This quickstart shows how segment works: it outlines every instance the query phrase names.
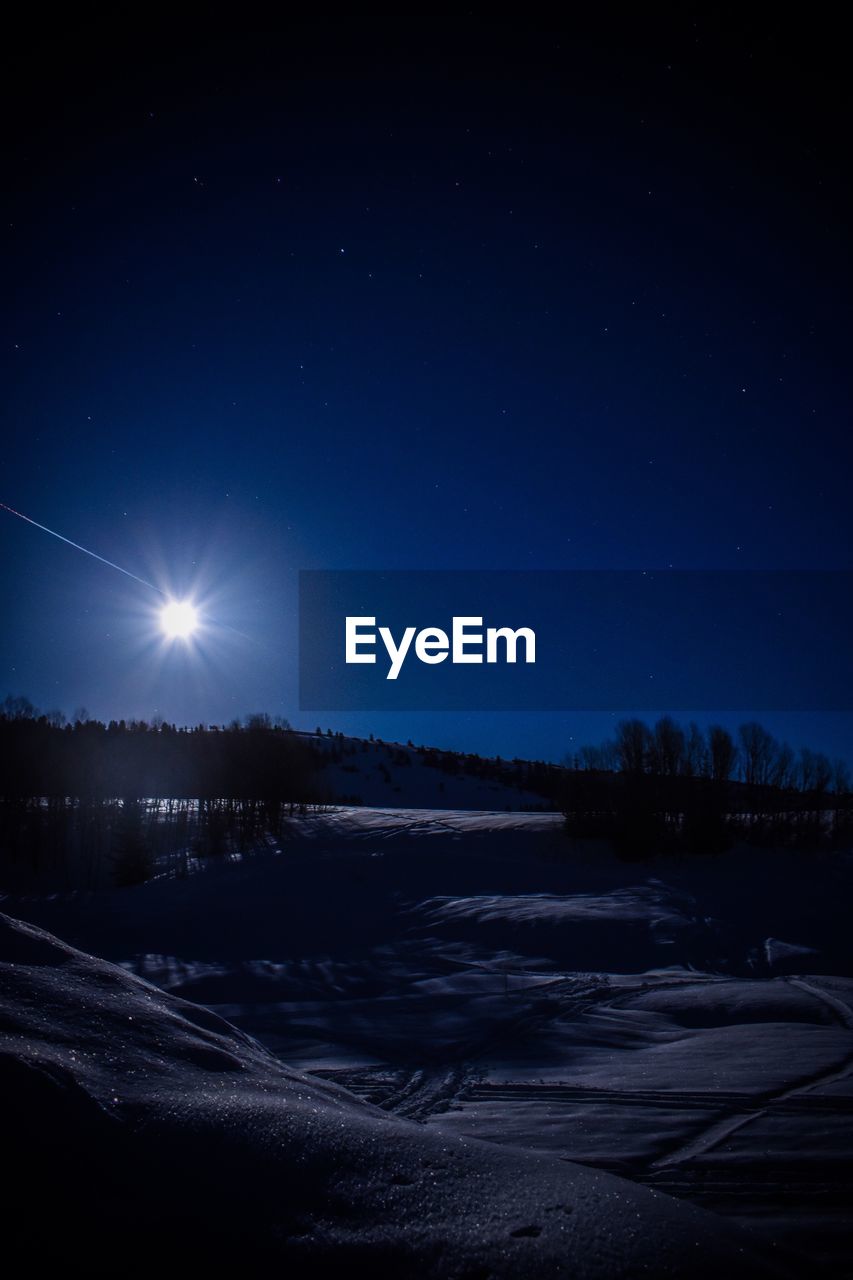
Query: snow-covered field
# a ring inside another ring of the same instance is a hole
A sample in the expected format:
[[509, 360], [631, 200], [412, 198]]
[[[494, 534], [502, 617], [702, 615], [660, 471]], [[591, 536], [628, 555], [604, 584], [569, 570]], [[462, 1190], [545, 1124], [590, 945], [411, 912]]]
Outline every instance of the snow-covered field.
[[[625, 865], [598, 846], [572, 846], [554, 815], [354, 808], [296, 819], [279, 849], [114, 893], [4, 900], [2, 908], [105, 960], [90, 961], [11, 923], [3, 929], [5, 1062], [33, 1109], [74, 1125], [95, 1114], [106, 1133], [145, 1138], [133, 1194], [185, 1245], [301, 1261], [316, 1274], [358, 1261], [373, 1275], [571, 1275], [760, 1274], [771, 1264], [798, 1275], [853, 1273], [853, 936], [847, 925], [853, 864], [844, 854], [816, 858], [740, 849], [724, 856]], [[204, 1166], [191, 1194], [175, 1189], [198, 1161]], [[150, 1143], [169, 1154], [152, 1174]], [[171, 1201], [186, 1196], [185, 1225]], [[115, 1220], [135, 1213], [125, 1198]]]

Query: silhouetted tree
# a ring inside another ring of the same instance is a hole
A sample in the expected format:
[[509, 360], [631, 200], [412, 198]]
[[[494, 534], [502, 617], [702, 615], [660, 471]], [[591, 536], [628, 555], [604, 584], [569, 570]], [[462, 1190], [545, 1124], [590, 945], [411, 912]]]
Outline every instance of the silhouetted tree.
[[795, 756], [793, 750], [786, 741], [776, 746], [775, 755], [771, 763], [769, 780], [770, 784], [781, 789], [787, 789], [794, 785], [795, 773]]
[[647, 725], [639, 719], [628, 719], [620, 722], [617, 727], [615, 750], [619, 769], [625, 773], [638, 775], [644, 772], [648, 763], [652, 737]]
[[143, 807], [137, 798], [129, 797], [123, 800], [116, 823], [112, 858], [115, 882], [119, 887], [143, 883], [153, 875], [154, 862], [145, 832]]
[[713, 725], [709, 728], [708, 737], [710, 764], [710, 777], [717, 782], [727, 782], [733, 775], [737, 761], [737, 749], [730, 733], [723, 726]]
[[709, 770], [708, 747], [703, 732], [695, 722], [690, 722], [685, 737], [683, 764], [683, 771], [686, 777], [696, 777], [707, 776]]
[[766, 785], [770, 783], [774, 758], [777, 749], [773, 737], [758, 722], [747, 722], [739, 727], [739, 736], [743, 765], [744, 781], [749, 785]]
[[650, 772], [663, 777], [673, 777], [683, 773], [686, 753], [685, 733], [670, 716], [665, 716], [658, 720], [654, 727], [648, 749], [648, 766]]
[[[672, 847], [707, 853], [727, 847], [735, 837], [765, 844], [794, 844], [810, 849], [853, 839], [853, 800], [849, 793], [850, 775], [843, 761], [833, 766], [826, 756], [804, 748], [797, 762], [788, 743], [778, 744], [762, 725], [750, 721], [739, 728], [740, 753], [727, 729], [713, 724], [706, 739], [695, 723], [685, 731], [670, 717], [662, 717], [651, 732], [641, 720], [624, 720], [619, 726], [614, 750], [617, 772], [603, 770], [600, 748], [583, 746], [572, 759], [573, 769], [564, 782], [561, 803], [568, 831], [575, 836], [607, 836], [624, 855], [634, 857]], [[742, 763], [742, 782], [733, 779], [739, 757]], [[835, 787], [832, 800], [827, 799], [830, 786]]]
[[286, 807], [304, 806], [318, 798], [312, 776], [320, 760], [306, 739], [276, 726], [264, 715], [249, 717], [246, 726], [179, 728], [162, 722], [112, 721], [108, 724], [79, 719], [69, 726], [58, 716], [39, 715], [26, 699], [9, 697], [0, 716], [0, 883], [97, 884], [109, 873], [120, 884], [137, 883], [151, 874], [156, 856], [179, 845], [185, 852], [192, 833], [202, 854], [226, 852], [235, 844], [245, 848], [266, 830], [279, 835]]

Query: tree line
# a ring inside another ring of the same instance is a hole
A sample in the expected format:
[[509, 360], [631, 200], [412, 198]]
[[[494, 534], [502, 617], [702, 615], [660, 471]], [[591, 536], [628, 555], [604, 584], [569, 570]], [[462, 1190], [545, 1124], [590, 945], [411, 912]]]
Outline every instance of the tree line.
[[636, 718], [620, 721], [614, 737], [601, 744], [582, 747], [568, 758], [560, 802], [569, 832], [577, 836], [604, 836], [627, 855], [641, 855], [663, 849], [716, 851], [739, 841], [814, 849], [845, 846], [853, 842], [853, 801], [849, 769], [844, 759], [830, 760], [825, 754], [803, 747], [798, 753], [753, 720], [740, 725], [735, 737], [724, 726], [712, 725], [706, 731], [693, 722], [684, 727], [667, 715], [651, 726]]
[[250, 849], [280, 838], [286, 817], [323, 800], [317, 776], [320, 757], [307, 738], [293, 732], [287, 722], [259, 714], [226, 725], [180, 728], [162, 721], [93, 721], [82, 714], [71, 723], [58, 713], [41, 714], [24, 698], [8, 698], [0, 706], [0, 887], [96, 887], [106, 883], [133, 884], [151, 877], [159, 862], [178, 867], [189, 856], [212, 856]]
[[[331, 760], [343, 764], [358, 748], [341, 734], [309, 735], [293, 731], [287, 722], [260, 713], [226, 725], [179, 728], [162, 720], [94, 722], [80, 709], [69, 722], [60, 712], [40, 713], [27, 699], [7, 697], [0, 705], [0, 888], [53, 888], [138, 883], [166, 867], [180, 873], [192, 858], [244, 853], [280, 840], [293, 811], [342, 799], [323, 792], [322, 769]], [[725, 848], [738, 840], [813, 848], [853, 845], [853, 801], [847, 764], [805, 748], [796, 753], [753, 720], [741, 725], [735, 737], [723, 726], [680, 725], [667, 715], [650, 727], [637, 718], [621, 721], [612, 740], [575, 751], [562, 765], [496, 758], [375, 742], [361, 742], [361, 751], [382, 748], [393, 766], [411, 765], [413, 753], [427, 765], [448, 774], [492, 780], [541, 796], [544, 805], [561, 809], [571, 836], [606, 838], [628, 857], [669, 849], [708, 851]]]
[[640, 719], [627, 719], [619, 723], [615, 737], [601, 744], [583, 746], [566, 761], [576, 770], [599, 770], [662, 776], [706, 777], [719, 781], [739, 780], [748, 785], [769, 786], [806, 792], [843, 794], [850, 791], [850, 770], [843, 759], [830, 760], [825, 754], [803, 747], [796, 753], [787, 742], [779, 742], [759, 723], [750, 721], [739, 726], [736, 739], [724, 726], [711, 725], [706, 733], [694, 721], [682, 728], [671, 716], [663, 716], [651, 728]]

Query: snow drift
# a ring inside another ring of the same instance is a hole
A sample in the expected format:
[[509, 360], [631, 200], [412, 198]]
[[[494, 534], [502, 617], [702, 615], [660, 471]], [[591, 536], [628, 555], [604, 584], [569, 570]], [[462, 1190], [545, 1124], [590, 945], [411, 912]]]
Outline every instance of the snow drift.
[[288, 1070], [252, 1039], [210, 1011], [165, 993], [114, 965], [75, 950], [35, 927], [0, 915], [0, 974], [3, 992], [0, 1050], [4, 1144], [9, 1182], [6, 1238], [44, 1266], [85, 1265], [90, 1272], [142, 1274], [166, 1265], [239, 1266], [244, 1272], [286, 1263], [289, 1275], [369, 1274], [373, 1277], [622, 1277], [636, 1274], [753, 1277], [787, 1274], [782, 1266], [746, 1234], [700, 1210], [614, 1177], [553, 1158], [447, 1135], [386, 1114], [332, 1084]]

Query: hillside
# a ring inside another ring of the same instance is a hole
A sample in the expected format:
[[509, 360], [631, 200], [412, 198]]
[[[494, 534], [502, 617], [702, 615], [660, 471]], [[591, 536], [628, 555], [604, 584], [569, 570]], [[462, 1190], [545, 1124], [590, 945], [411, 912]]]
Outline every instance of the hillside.
[[542, 811], [553, 807], [548, 798], [548, 782], [560, 769], [536, 762], [518, 761], [510, 762], [413, 745], [372, 740], [337, 734], [294, 734], [320, 756], [322, 766], [315, 779], [317, 794], [330, 802], [381, 807], [489, 811]]

